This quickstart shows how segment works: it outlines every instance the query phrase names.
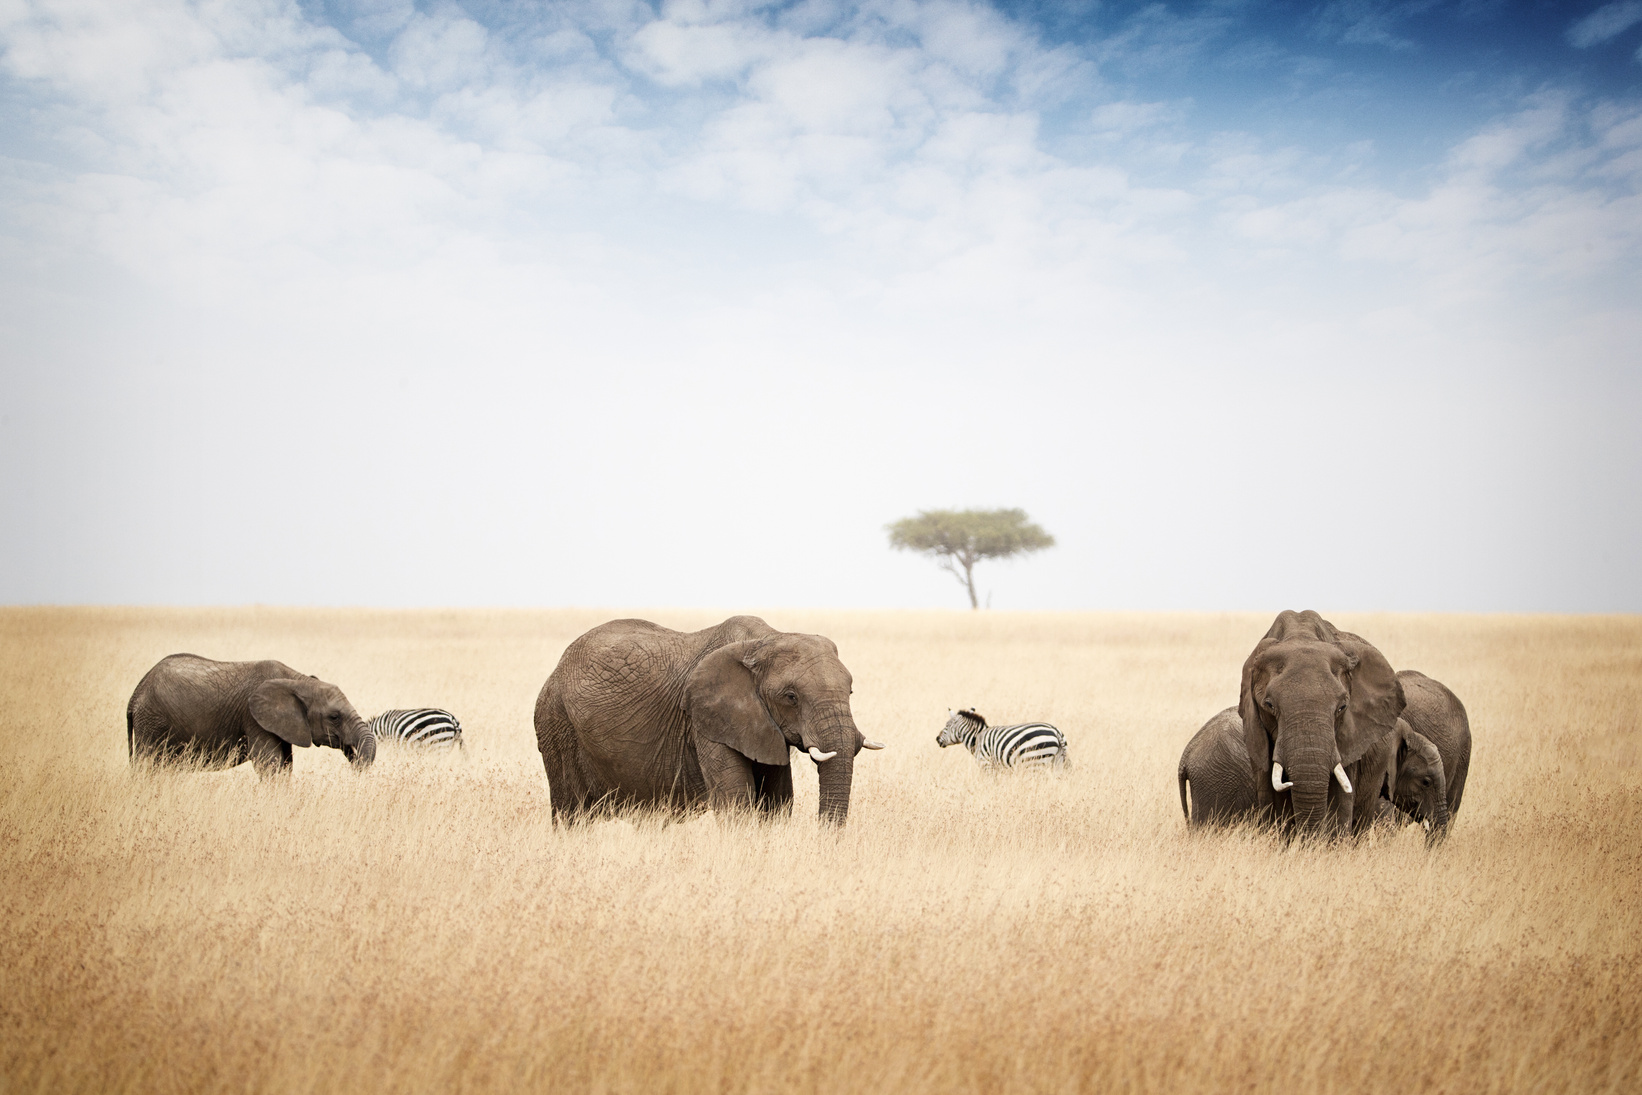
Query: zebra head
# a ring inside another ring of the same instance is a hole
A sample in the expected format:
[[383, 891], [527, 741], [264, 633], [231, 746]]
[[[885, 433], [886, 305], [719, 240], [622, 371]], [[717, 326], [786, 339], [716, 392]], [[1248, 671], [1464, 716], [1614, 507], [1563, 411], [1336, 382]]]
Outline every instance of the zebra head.
[[986, 720], [972, 708], [954, 712], [949, 710], [949, 719], [938, 736], [937, 743], [941, 748], [960, 743], [972, 748], [975, 736], [987, 726]]

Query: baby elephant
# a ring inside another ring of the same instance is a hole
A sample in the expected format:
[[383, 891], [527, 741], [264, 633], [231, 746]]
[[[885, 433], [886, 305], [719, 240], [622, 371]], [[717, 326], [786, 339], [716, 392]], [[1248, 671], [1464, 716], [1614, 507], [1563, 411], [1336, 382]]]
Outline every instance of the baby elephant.
[[368, 722], [367, 726], [379, 741], [389, 741], [429, 750], [446, 750], [453, 746], [463, 748], [462, 729], [455, 716], [444, 709], [396, 709], [383, 712]]
[[1177, 778], [1182, 809], [1189, 825], [1195, 827], [1228, 824], [1252, 815], [1256, 805], [1255, 785], [1244, 737], [1243, 719], [1235, 706], [1216, 714], [1195, 734], [1184, 750], [1177, 769]]
[[131, 761], [169, 762], [190, 761], [209, 769], [232, 768], [249, 759], [263, 778], [288, 772], [292, 764], [292, 747], [318, 744], [340, 749], [357, 770], [367, 767], [375, 760], [377, 739], [338, 687], [298, 672], [277, 661], [219, 662], [185, 653], [165, 657], [142, 678], [127, 707], [128, 745]]
[[949, 712], [949, 719], [936, 741], [941, 748], [960, 743], [967, 747], [983, 767], [1019, 767], [1047, 765], [1058, 769], [1068, 765], [1067, 746], [1064, 736], [1055, 726], [1040, 722], [989, 727], [985, 719], [973, 709]]

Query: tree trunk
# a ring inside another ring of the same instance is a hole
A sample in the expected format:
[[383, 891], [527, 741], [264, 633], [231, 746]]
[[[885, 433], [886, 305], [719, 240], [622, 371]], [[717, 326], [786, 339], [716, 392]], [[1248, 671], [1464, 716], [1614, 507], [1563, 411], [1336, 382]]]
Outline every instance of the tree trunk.
[[972, 610], [978, 610], [979, 606], [973, 581], [972, 572], [973, 562], [964, 562], [964, 574], [966, 587], [971, 604]]

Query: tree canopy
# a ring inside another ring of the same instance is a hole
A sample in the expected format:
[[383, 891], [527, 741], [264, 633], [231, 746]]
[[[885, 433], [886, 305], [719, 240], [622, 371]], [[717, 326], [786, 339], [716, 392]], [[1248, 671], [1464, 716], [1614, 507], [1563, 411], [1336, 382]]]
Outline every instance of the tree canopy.
[[973, 566], [983, 559], [1006, 558], [1054, 547], [1055, 539], [1038, 525], [1029, 521], [1024, 510], [1019, 509], [969, 510], [926, 510], [886, 526], [891, 548], [898, 550], [909, 550], [935, 557], [941, 567], [954, 574], [967, 591], [973, 610], [979, 607], [973, 579]]

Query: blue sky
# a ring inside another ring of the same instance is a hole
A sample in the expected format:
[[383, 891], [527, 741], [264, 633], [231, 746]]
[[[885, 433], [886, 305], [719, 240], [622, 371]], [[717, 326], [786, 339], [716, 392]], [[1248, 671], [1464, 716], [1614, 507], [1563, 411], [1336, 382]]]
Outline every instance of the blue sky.
[[956, 607], [963, 593], [929, 562], [888, 552], [883, 524], [922, 507], [1022, 505], [1060, 539], [1056, 550], [979, 574], [996, 608], [1642, 611], [1642, 430], [1642, 0], [1598, 4], [1341, 0], [1324, 3], [567, 3], [12, 2], [0, 5], [0, 534], [0, 602]]

